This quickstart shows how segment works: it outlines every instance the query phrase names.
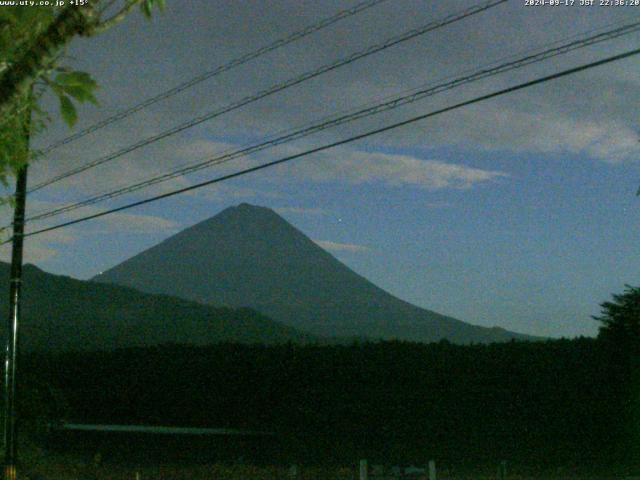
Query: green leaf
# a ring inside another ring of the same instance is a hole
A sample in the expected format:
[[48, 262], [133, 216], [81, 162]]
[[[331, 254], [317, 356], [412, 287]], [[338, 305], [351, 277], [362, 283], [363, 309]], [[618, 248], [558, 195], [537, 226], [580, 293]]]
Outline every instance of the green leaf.
[[96, 83], [94, 79], [88, 73], [79, 71], [74, 71], [72, 72], [65, 72], [59, 73], [56, 77], [55, 81], [59, 84], [65, 86], [82, 86], [86, 88], [96, 88]]
[[88, 73], [79, 71], [60, 72], [56, 77], [54, 81], [47, 82], [58, 96], [68, 95], [82, 103], [87, 101], [97, 105], [98, 102], [92, 92], [97, 88], [97, 84], [93, 78]]
[[97, 100], [91, 91], [89, 91], [84, 88], [80, 86], [64, 86], [64, 92], [80, 102], [90, 102], [94, 104], [94, 105], [98, 105]]
[[152, 13], [153, 0], [143, 0], [140, 5], [141, 10], [144, 15], [148, 18], [150, 18]]
[[60, 110], [63, 118], [65, 122], [68, 126], [73, 127], [77, 120], [77, 112], [75, 107], [69, 97], [65, 95], [59, 96], [60, 104]]
[[60, 85], [54, 82], [47, 82], [47, 83], [51, 88], [56, 95], [59, 96], [63, 95], [64, 93], [64, 88]]

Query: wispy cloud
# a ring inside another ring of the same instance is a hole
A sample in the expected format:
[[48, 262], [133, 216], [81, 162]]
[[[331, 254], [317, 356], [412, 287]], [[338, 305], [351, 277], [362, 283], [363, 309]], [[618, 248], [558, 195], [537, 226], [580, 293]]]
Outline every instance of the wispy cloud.
[[[62, 248], [77, 241], [79, 237], [73, 229], [68, 229], [64, 230], [58, 230], [50, 232], [41, 236], [28, 237], [24, 243], [24, 261], [27, 263], [40, 263], [56, 256]], [[0, 245], [0, 261], [9, 262], [11, 257], [11, 243]], [[8, 232], [1, 238], [4, 240], [9, 238], [10, 233]]]
[[161, 232], [171, 233], [178, 230], [180, 226], [177, 222], [156, 216], [119, 213], [108, 215], [100, 219], [98, 227], [90, 230], [91, 234], [100, 233], [111, 233], [115, 232], [124, 233], [143, 234]]
[[509, 150], [517, 152], [536, 152], [548, 154], [582, 154], [588, 157], [612, 163], [617, 163], [636, 159], [639, 151], [638, 132], [621, 119], [606, 119], [574, 118], [565, 114], [547, 109], [535, 113], [516, 111], [496, 105], [484, 108], [484, 115], [491, 118], [491, 122], [478, 122], [474, 110], [459, 115], [462, 123], [470, 123], [466, 139], [450, 137], [450, 141], [472, 145], [487, 150]]
[[[56, 243], [68, 243], [72, 241], [76, 241], [82, 232], [93, 233], [115, 232], [138, 233], [151, 233], [176, 230], [181, 226], [175, 221], [153, 215], [146, 215], [123, 212], [117, 212], [88, 221], [83, 227], [74, 226], [45, 233], [47, 239]], [[91, 205], [79, 209], [70, 211], [50, 218], [27, 223], [26, 233], [69, 221], [103, 212], [108, 208], [97, 205]], [[43, 212], [63, 207], [67, 203], [35, 200], [30, 200], [27, 204], [27, 217]], [[11, 209], [4, 209], [0, 214], [0, 220], [4, 224], [10, 222]], [[30, 238], [41, 237], [38, 235]]]
[[476, 184], [489, 182], [509, 176], [504, 172], [480, 169], [431, 159], [421, 159], [415, 156], [342, 150], [327, 152], [317, 157], [281, 168], [282, 173], [292, 174], [301, 179], [324, 182], [331, 181], [356, 184], [380, 183], [397, 187], [410, 185], [430, 189], [466, 189]]
[[[146, 234], [162, 232], [173, 233], [180, 229], [181, 225], [175, 221], [152, 215], [144, 215], [119, 212], [94, 219], [81, 226], [75, 225], [27, 237], [25, 244], [25, 262], [39, 262], [50, 258], [56, 255], [59, 249], [65, 248], [89, 235], [119, 233]], [[76, 219], [83, 216], [103, 212], [104, 208], [97, 206], [90, 206], [41, 221], [27, 223], [26, 233], [31, 232]], [[28, 204], [28, 212], [40, 212], [61, 207], [62, 203], [31, 200]], [[3, 225], [10, 222], [10, 209], [6, 208], [0, 214], [0, 221]], [[0, 259], [7, 260], [10, 250], [9, 244], [0, 246]], [[5, 240], [11, 233], [7, 230], [4, 236]]]
[[363, 245], [354, 244], [346, 243], [341, 243], [332, 241], [324, 240], [313, 240], [316, 244], [323, 248], [327, 250], [334, 251], [343, 251], [357, 253], [363, 253], [371, 251], [371, 248]]
[[[80, 242], [90, 236], [120, 233], [137, 234], [142, 235], [156, 233], [172, 234], [179, 230], [181, 226], [178, 222], [157, 216], [118, 212], [92, 220], [82, 225], [74, 225], [26, 237], [24, 245], [24, 262], [29, 263], [41, 264], [73, 249], [75, 243]], [[104, 208], [97, 206], [90, 206], [41, 221], [36, 221], [27, 224], [26, 233], [49, 227], [84, 216], [103, 212]], [[27, 215], [61, 207], [64, 203], [34, 200], [27, 202], [28, 213]], [[0, 245], [0, 261], [10, 262], [11, 252], [11, 244]], [[4, 208], [0, 213], [0, 222], [4, 225], [10, 222], [11, 214], [11, 208]], [[11, 236], [8, 229], [0, 239], [5, 240]]]

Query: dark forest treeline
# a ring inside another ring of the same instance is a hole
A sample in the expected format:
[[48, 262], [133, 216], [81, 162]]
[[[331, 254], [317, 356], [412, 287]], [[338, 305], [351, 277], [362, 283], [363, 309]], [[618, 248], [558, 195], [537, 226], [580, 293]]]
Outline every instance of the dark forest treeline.
[[637, 439], [632, 435], [640, 426], [633, 418], [639, 384], [634, 379], [635, 359], [626, 353], [594, 339], [584, 339], [461, 346], [445, 342], [429, 344], [398, 342], [365, 343], [346, 346], [273, 346], [224, 344], [202, 347], [171, 345], [93, 353], [74, 353], [24, 357], [21, 367], [29, 379], [25, 391], [54, 391], [57, 398], [42, 402], [67, 419], [89, 423], [117, 423], [244, 428], [277, 431], [285, 457], [309, 461], [341, 462], [364, 456], [378, 462], [423, 462], [430, 457], [449, 464], [493, 464], [502, 458], [523, 466], [588, 468], [609, 465], [630, 465], [638, 462]]

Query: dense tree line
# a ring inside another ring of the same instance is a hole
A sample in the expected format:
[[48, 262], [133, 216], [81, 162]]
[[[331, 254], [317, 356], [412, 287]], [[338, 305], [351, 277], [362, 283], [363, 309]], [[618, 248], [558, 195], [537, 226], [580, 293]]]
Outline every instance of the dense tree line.
[[428, 345], [402, 342], [357, 343], [347, 346], [298, 346], [291, 344], [276, 346], [225, 344], [202, 347], [170, 345], [103, 352], [29, 356], [22, 362], [31, 379], [47, 379], [51, 389], [64, 399], [63, 415], [68, 419], [90, 423], [121, 423], [244, 428], [277, 431], [283, 457], [310, 462], [342, 462], [365, 456], [379, 462], [423, 463], [430, 457], [450, 465], [490, 465], [504, 458], [515, 464], [586, 469], [610, 465], [629, 465], [638, 461], [635, 412], [638, 384], [633, 380], [634, 360], [606, 342], [584, 339], [460, 346], [442, 342]]

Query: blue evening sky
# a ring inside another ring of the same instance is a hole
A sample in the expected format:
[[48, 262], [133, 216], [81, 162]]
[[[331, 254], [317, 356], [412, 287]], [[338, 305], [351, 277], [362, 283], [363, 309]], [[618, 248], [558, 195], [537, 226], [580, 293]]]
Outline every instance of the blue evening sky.
[[[53, 273], [87, 279], [193, 224], [241, 202], [270, 207], [358, 273], [406, 301], [473, 323], [547, 336], [596, 335], [598, 305], [627, 284], [640, 285], [640, 199], [635, 195], [640, 183], [638, 149], [639, 59], [633, 58], [480, 104], [301, 160], [108, 217], [28, 239], [26, 259]], [[578, 7], [532, 9], [513, 1], [389, 50], [185, 132], [30, 196], [30, 213], [45, 210], [162, 173], [226, 149], [250, 145], [278, 131], [289, 129], [451, 76], [606, 25], [634, 21], [640, 10]], [[100, 107], [82, 107], [80, 128], [355, 3], [351, 1], [169, 2], [167, 12], [146, 23], [138, 14], [99, 38], [73, 43], [69, 63], [92, 73], [100, 84]], [[215, 79], [60, 149], [32, 167], [32, 184], [296, 75], [409, 29], [475, 4], [467, 1], [388, 0], [380, 5]], [[640, 46], [640, 35], [635, 34], [471, 85], [413, 105], [190, 176], [36, 224], [31, 229], [119, 205], [342, 138], [539, 76]], [[57, 121], [36, 143], [41, 146], [70, 133]]]

